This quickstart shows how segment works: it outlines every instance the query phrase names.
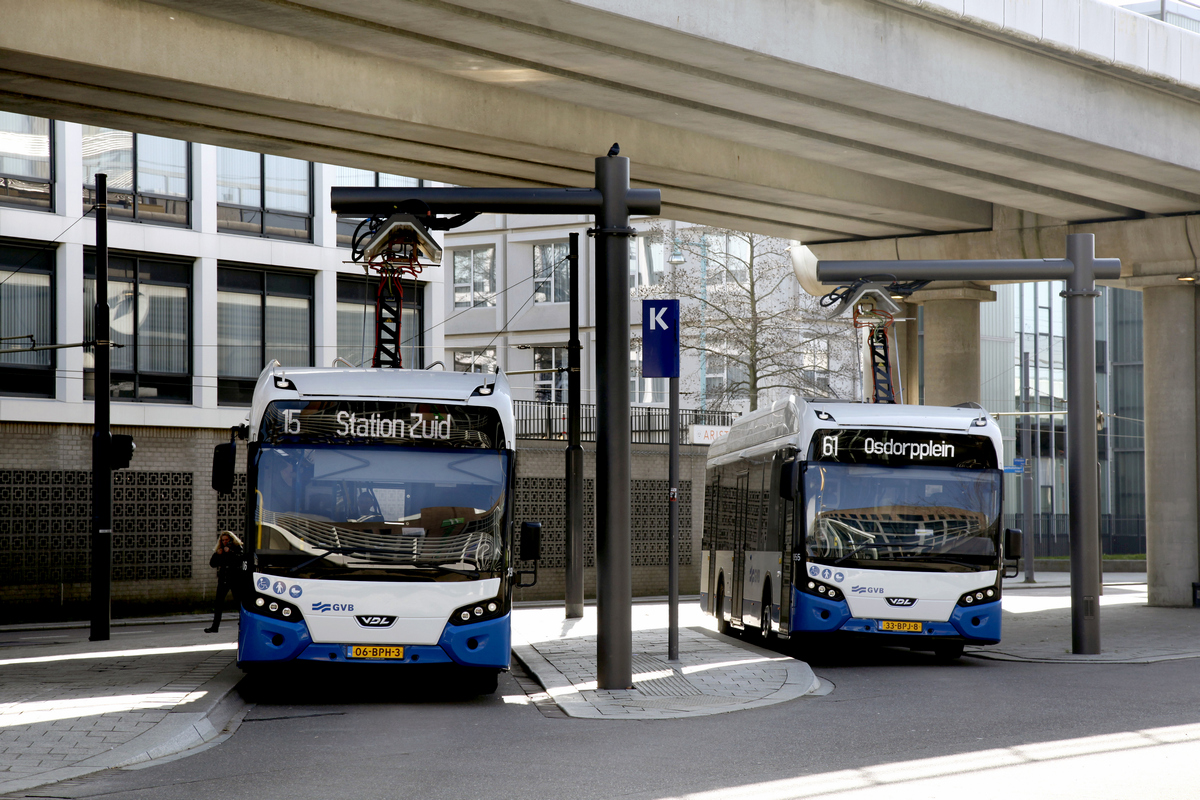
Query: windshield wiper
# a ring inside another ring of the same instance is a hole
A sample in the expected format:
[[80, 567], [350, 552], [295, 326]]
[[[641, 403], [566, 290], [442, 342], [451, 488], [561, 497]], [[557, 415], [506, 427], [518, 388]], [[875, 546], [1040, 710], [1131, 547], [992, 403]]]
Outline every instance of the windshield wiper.
[[940, 563], [946, 563], [975, 568], [982, 566], [982, 565], [965, 561], [948, 556], [936, 554], [906, 554], [896, 556], [888, 560], [901, 560], [912, 561], [916, 560]]
[[866, 549], [885, 547], [894, 547], [897, 545], [891, 545], [875, 543], [865, 543], [855, 548], [849, 553], [833, 562], [834, 566], [838, 565], [862, 551]]
[[292, 574], [315, 562], [320, 560], [331, 554], [340, 554], [345, 555], [358, 553], [392, 555], [399, 555], [404, 554], [399, 551], [375, 548], [359, 547], [332, 547], [325, 549], [317, 555], [288, 570], [286, 574]]

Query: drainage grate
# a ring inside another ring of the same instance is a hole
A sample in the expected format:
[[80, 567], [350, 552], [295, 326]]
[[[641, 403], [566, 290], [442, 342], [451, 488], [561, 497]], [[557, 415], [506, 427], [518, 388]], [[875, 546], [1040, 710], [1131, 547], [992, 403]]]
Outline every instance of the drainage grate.
[[[635, 678], [635, 688], [643, 695], [662, 697], [676, 697], [699, 696], [703, 693], [677, 670], [660, 658], [634, 654], [632, 658], [632, 665]], [[639, 680], [635, 677], [639, 674], [649, 674], [657, 677]]]
[[672, 697], [649, 697], [641, 699], [637, 702], [638, 706], [647, 708], [682, 709], [698, 707], [721, 706], [733, 705], [743, 701], [735, 698], [708, 696], [702, 695], [698, 696]]

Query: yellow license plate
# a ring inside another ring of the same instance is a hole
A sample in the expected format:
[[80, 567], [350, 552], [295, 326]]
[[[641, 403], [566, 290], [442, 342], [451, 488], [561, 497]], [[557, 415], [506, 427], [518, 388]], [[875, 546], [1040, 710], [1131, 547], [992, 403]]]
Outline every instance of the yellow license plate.
[[880, 630], [887, 631], [922, 632], [922, 622], [897, 621], [891, 621], [885, 620], [880, 622]]
[[356, 645], [350, 647], [349, 657], [360, 659], [403, 659], [404, 649], [402, 646], [366, 646]]

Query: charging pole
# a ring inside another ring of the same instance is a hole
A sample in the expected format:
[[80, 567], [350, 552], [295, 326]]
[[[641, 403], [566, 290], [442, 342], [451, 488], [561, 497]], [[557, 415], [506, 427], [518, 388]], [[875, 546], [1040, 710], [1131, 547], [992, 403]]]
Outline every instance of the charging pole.
[[895, 282], [943, 280], [984, 282], [1065, 280], [1067, 288], [1061, 295], [1067, 300], [1067, 410], [1069, 526], [1071, 555], [1072, 647], [1075, 654], [1096, 654], [1100, 653], [1099, 598], [1099, 527], [1097, 459], [1095, 369], [1094, 299], [1100, 295], [1094, 283], [1098, 279], [1119, 279], [1121, 271], [1120, 259], [1095, 259], [1093, 234], [1069, 234], [1066, 239], [1066, 259], [840, 261], [822, 261], [817, 263], [817, 279], [824, 284], [847, 284], [885, 273]]
[[619, 156], [606, 156], [595, 159], [595, 183], [604, 201], [595, 217], [597, 365], [598, 386], [597, 411], [597, 601], [598, 605], [597, 664], [598, 687], [602, 689], [624, 689], [632, 687], [630, 480], [631, 466], [631, 417], [628, 385], [630, 364], [628, 258], [631, 230], [625, 196], [629, 189], [629, 160]]
[[[409, 213], [431, 230], [446, 230], [464, 223], [480, 213], [596, 215], [596, 320], [598, 351], [597, 509], [598, 689], [626, 689], [632, 685], [630, 478], [631, 436], [629, 390], [629, 336], [628, 237], [637, 234], [629, 225], [629, 214], [658, 215], [662, 210], [659, 190], [629, 188], [630, 160], [618, 156], [619, 147], [614, 144], [609, 155], [595, 160], [595, 188], [524, 189], [512, 188], [335, 187], [331, 191], [331, 209], [338, 214], [357, 217]], [[458, 215], [448, 219], [438, 214]]]
[[94, 340], [94, 431], [92, 441], [91, 625], [89, 640], [106, 641], [110, 639], [111, 603], [112, 522], [112, 504], [110, 404], [111, 343], [110, 316], [108, 301], [107, 175], [95, 174], [96, 204]]

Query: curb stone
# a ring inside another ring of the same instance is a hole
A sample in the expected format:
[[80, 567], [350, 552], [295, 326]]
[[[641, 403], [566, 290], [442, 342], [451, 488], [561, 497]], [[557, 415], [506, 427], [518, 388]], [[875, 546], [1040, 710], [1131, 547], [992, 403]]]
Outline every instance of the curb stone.
[[160, 723], [122, 745], [69, 766], [47, 771], [31, 777], [0, 781], [0, 796], [76, 778], [108, 769], [148, 764], [153, 760], [176, 755], [208, 743], [220, 736], [227, 725], [249, 707], [234, 690], [244, 674], [232, 663], [196, 690], [206, 692], [197, 711], [170, 711]]

